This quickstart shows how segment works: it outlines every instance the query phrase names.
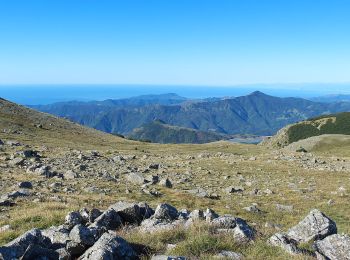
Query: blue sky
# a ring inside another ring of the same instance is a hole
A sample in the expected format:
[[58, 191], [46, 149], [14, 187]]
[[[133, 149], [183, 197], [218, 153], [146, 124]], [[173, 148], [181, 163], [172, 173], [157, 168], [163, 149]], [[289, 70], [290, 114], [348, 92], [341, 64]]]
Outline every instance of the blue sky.
[[263, 83], [287, 83], [318, 82], [329, 83], [350, 82], [350, 1], [342, 0], [132, 0], [0, 0], [0, 84], [73, 84], [77, 83], [102, 84], [142, 84], [229, 85]]

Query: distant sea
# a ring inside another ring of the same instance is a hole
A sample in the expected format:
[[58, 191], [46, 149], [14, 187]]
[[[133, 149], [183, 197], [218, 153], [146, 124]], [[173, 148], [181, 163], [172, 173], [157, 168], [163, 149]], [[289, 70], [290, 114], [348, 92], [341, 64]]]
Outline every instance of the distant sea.
[[150, 85], [0, 85], [0, 97], [4, 98], [17, 103], [28, 105], [48, 104], [56, 102], [76, 100], [83, 101], [114, 99], [126, 98], [140, 95], [155, 94], [174, 93], [189, 98], [225, 97], [242, 96], [258, 90], [270, 95], [282, 97], [301, 97], [306, 98], [320, 96], [328, 94], [350, 94], [350, 84], [305, 84], [307, 85], [299, 84], [277, 84], [269, 85], [257, 84], [255, 85], [225, 86], [202, 86]]

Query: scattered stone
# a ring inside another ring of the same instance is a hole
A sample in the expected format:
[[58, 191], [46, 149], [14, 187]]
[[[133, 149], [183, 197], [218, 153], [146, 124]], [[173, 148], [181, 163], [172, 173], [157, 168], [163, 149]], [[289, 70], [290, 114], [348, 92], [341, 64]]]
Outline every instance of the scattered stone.
[[157, 219], [174, 220], [178, 217], [178, 213], [177, 209], [170, 205], [165, 203], [163, 203], [158, 205], [155, 211], [154, 216]]
[[119, 201], [108, 208], [115, 210], [119, 215], [123, 221], [124, 223], [135, 224], [139, 224], [143, 218], [139, 207], [137, 204]]
[[193, 210], [189, 215], [189, 219], [193, 221], [204, 220], [205, 218], [204, 219], [204, 214], [202, 210], [200, 210], [196, 209], [198, 210]]
[[276, 210], [279, 211], [288, 212], [292, 212], [294, 207], [292, 206], [294, 205], [286, 205], [276, 204]]
[[160, 166], [159, 164], [151, 164], [147, 167], [150, 169], [154, 169], [157, 170], [161, 167]]
[[145, 178], [146, 181], [152, 184], [157, 184], [155, 183], [159, 182], [159, 176], [155, 175], [147, 175]]
[[100, 228], [104, 228], [108, 230], [114, 230], [118, 228], [122, 225], [122, 220], [118, 213], [113, 209], [108, 209], [97, 218], [91, 226], [92, 227]]
[[9, 161], [8, 164], [11, 166], [16, 166], [23, 165], [23, 164], [25, 160], [23, 158], [19, 157], [18, 157], [16, 158], [15, 158]]
[[3, 225], [5, 226], [1, 226], [0, 229], [0, 233], [11, 230], [11, 226], [9, 225]]
[[15, 204], [11, 199], [5, 198], [0, 198], [0, 206], [9, 207], [14, 206]]
[[261, 213], [261, 210], [256, 206], [258, 205], [250, 205], [252, 206], [244, 207], [243, 209], [249, 212], [256, 213]]
[[129, 260], [138, 259], [136, 252], [133, 249], [124, 239], [118, 236], [115, 232], [110, 231], [102, 235], [99, 240], [82, 255], [79, 259], [82, 260], [110, 259], [122, 259]]
[[79, 177], [79, 175], [75, 172], [71, 170], [69, 170], [65, 172], [64, 177], [65, 179], [69, 180], [74, 179]]
[[20, 190], [11, 192], [6, 195], [8, 198], [12, 198], [15, 199], [19, 197], [26, 197], [31, 195], [31, 192], [27, 190], [23, 189]]
[[254, 238], [254, 232], [252, 228], [247, 224], [245, 220], [238, 218], [236, 218], [236, 226], [234, 229], [233, 236], [235, 241], [238, 242], [242, 243], [246, 243], [250, 241]]
[[314, 209], [300, 222], [295, 226], [288, 230], [287, 235], [291, 238], [299, 242], [308, 242], [312, 240], [318, 240], [330, 235], [335, 234], [337, 231], [336, 223], [318, 210]]
[[89, 213], [88, 222], [93, 223], [102, 213], [99, 209], [93, 208]]
[[223, 216], [216, 218], [211, 222], [216, 228], [221, 229], [232, 229], [236, 227], [236, 219], [234, 217], [230, 216]]
[[159, 182], [159, 186], [160, 185], [167, 188], [172, 188], [172, 186], [173, 186], [171, 181], [167, 178], [163, 179]]
[[210, 196], [208, 192], [202, 188], [199, 188], [190, 190], [186, 191], [198, 197], [203, 198], [208, 198]]
[[69, 235], [69, 237], [72, 241], [82, 245], [85, 246], [92, 246], [95, 242], [94, 236], [90, 229], [89, 229], [83, 225], [79, 224], [80, 225], [76, 225], [71, 231]]
[[299, 250], [297, 241], [296, 241], [289, 237], [285, 234], [280, 233], [276, 233], [270, 238], [268, 242], [273, 246], [279, 247], [290, 254], [294, 255], [301, 254], [302, 254], [302, 250]]
[[330, 199], [330, 201], [329, 199], [327, 203], [330, 207], [331, 206], [335, 204], [334, 200]]
[[5, 143], [5, 145], [12, 146], [20, 146], [21, 145], [20, 142], [13, 140], [7, 140]]
[[172, 230], [176, 228], [185, 223], [184, 220], [178, 220], [172, 221], [165, 219], [157, 219], [153, 217], [151, 218], [143, 220], [140, 226], [140, 231], [146, 233], [151, 233], [168, 230]]
[[298, 147], [300, 148], [296, 149], [296, 152], [299, 152], [302, 153], [300, 152], [307, 153], [307, 150], [303, 147]]
[[141, 217], [142, 215], [142, 220], [150, 218], [154, 213], [155, 212], [148, 204], [144, 202], [140, 202], [139, 204], [138, 202], [138, 208], [139, 206]]
[[55, 176], [56, 175], [55, 173], [51, 171], [51, 167], [49, 166], [43, 165], [45, 166], [43, 166], [36, 168], [35, 168], [34, 172], [39, 175], [45, 176], [46, 178], [50, 178]]
[[4, 259], [18, 259], [24, 255], [28, 247], [32, 245], [40, 246], [44, 248], [48, 248], [52, 245], [51, 244], [50, 240], [42, 235], [41, 231], [38, 229], [32, 229], [4, 246], [0, 247], [0, 255]]
[[242, 254], [231, 251], [221, 250], [223, 251], [220, 251], [216, 256], [215, 254], [215, 258], [221, 258], [235, 260], [239, 260], [243, 259], [243, 255]]
[[70, 231], [68, 226], [67, 226], [62, 225], [57, 227], [53, 226], [49, 228], [42, 231], [43, 236], [44, 236], [50, 239], [53, 245], [53, 247], [60, 248], [60, 247], [64, 247], [70, 239], [69, 236]]
[[72, 228], [76, 225], [81, 224], [83, 221], [83, 219], [80, 213], [75, 211], [74, 212], [70, 212], [65, 218], [65, 223], [71, 228]]
[[204, 216], [207, 222], [211, 222], [214, 219], [219, 217], [219, 216], [214, 210], [207, 208], [204, 214]]
[[33, 187], [32, 183], [28, 181], [23, 181], [25, 182], [21, 182], [18, 184], [19, 188], [21, 188], [32, 189]]
[[142, 184], [146, 183], [146, 180], [145, 179], [141, 174], [137, 173], [129, 173], [126, 177], [128, 181], [136, 184]]
[[243, 187], [230, 186], [224, 189], [225, 193], [230, 193], [228, 194], [233, 193], [241, 193], [245, 190], [244, 189]]
[[314, 245], [315, 249], [323, 256], [327, 259], [350, 259], [350, 237], [347, 235], [343, 235], [336, 234], [328, 236], [322, 240], [316, 241]]

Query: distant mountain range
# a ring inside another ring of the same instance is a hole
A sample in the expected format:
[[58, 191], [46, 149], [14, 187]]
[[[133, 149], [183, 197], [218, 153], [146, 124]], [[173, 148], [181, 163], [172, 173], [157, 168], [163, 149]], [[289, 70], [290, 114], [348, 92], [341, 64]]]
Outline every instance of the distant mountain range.
[[31, 107], [41, 111], [68, 118], [75, 122], [110, 133], [117, 133], [125, 135], [131, 134], [133, 130], [158, 119], [170, 125], [188, 128], [206, 132], [213, 132], [226, 135], [239, 134], [272, 135], [284, 126], [310, 118], [322, 115], [346, 111], [350, 111], [350, 102], [333, 102], [329, 103], [312, 101], [300, 98], [282, 98], [270, 96], [258, 91], [245, 96], [222, 98], [213, 98], [201, 100], [192, 100], [181, 97], [175, 94], [153, 95], [143, 96], [127, 99], [84, 102], [65, 102]]
[[350, 95], [340, 94], [335, 94], [333, 95], [328, 95], [312, 98], [310, 99], [311, 101], [320, 102], [332, 103], [333, 102], [350, 102]]

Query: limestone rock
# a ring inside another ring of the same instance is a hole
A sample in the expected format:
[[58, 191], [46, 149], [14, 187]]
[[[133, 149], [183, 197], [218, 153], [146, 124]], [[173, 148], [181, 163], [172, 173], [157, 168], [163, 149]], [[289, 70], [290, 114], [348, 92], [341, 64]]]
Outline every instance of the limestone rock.
[[350, 259], [350, 236], [346, 235], [335, 234], [333, 235], [328, 236], [322, 240], [316, 241], [314, 245], [315, 249], [322, 255], [328, 259], [340, 260], [345, 259]]
[[51, 244], [50, 240], [42, 235], [41, 231], [38, 229], [32, 229], [4, 246], [0, 247], [0, 258], [1, 260], [1, 256], [5, 259], [17, 259], [24, 255], [26, 251], [29, 246], [34, 245], [40, 246], [44, 248], [48, 248], [52, 245]]
[[154, 216], [157, 220], [158, 219], [175, 220], [178, 216], [178, 212], [177, 209], [170, 205], [165, 203], [163, 203], [158, 205], [155, 211]]
[[90, 225], [90, 227], [103, 228], [110, 230], [116, 229], [122, 225], [122, 220], [118, 213], [114, 210], [112, 209], [108, 209], [96, 219], [92, 225]]
[[83, 221], [83, 219], [80, 213], [75, 211], [71, 212], [65, 217], [65, 223], [71, 228], [72, 228], [76, 225], [81, 224]]
[[120, 201], [110, 206], [109, 208], [115, 210], [119, 215], [125, 224], [126, 223], [137, 224], [141, 222], [142, 218], [143, 218], [139, 207], [137, 204]]
[[279, 233], [277, 233], [271, 237], [268, 242], [273, 246], [279, 247], [290, 254], [294, 255], [301, 254], [302, 252], [298, 247], [298, 242], [293, 239], [289, 237], [285, 234]]
[[336, 223], [318, 210], [314, 209], [301, 221], [295, 226], [288, 230], [287, 235], [291, 238], [299, 242], [308, 242], [312, 240], [318, 240], [330, 235], [335, 234], [337, 231]]
[[100, 259], [107, 260], [120, 259], [131, 260], [138, 259], [136, 252], [133, 249], [124, 239], [120, 237], [114, 232], [110, 232], [103, 234], [99, 240], [82, 255], [79, 259], [82, 260], [95, 260]]

